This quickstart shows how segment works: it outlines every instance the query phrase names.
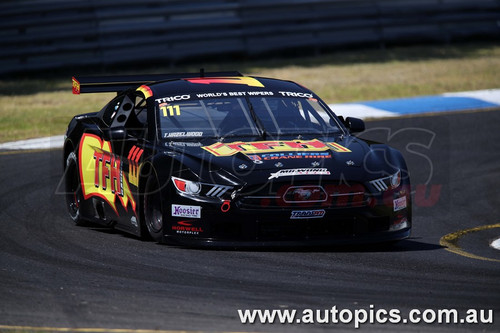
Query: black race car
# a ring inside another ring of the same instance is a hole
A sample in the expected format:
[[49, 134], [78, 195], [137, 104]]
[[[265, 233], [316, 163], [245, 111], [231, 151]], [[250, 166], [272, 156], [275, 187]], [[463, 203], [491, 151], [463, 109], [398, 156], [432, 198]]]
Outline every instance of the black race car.
[[348, 243], [389, 242], [408, 238], [411, 227], [410, 180], [406, 164], [400, 152], [383, 144], [362, 140], [351, 134], [365, 130], [361, 119], [339, 117], [313, 92], [293, 82], [267, 78], [244, 76], [237, 72], [201, 73], [134, 76], [88, 77], [73, 77], [73, 92], [77, 94], [91, 92], [117, 92], [117, 96], [98, 112], [75, 116], [69, 124], [64, 145], [64, 164], [67, 208], [75, 224], [94, 222], [169, 244], [226, 246], [325, 245]]

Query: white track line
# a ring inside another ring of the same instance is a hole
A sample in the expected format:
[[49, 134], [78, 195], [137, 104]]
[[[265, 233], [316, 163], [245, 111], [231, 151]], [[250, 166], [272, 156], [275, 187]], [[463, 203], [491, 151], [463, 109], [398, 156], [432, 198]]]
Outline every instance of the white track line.
[[63, 147], [64, 139], [64, 135], [59, 135], [57, 136], [47, 137], [11, 142], [0, 144], [0, 150], [22, 150], [43, 149], [54, 149]]

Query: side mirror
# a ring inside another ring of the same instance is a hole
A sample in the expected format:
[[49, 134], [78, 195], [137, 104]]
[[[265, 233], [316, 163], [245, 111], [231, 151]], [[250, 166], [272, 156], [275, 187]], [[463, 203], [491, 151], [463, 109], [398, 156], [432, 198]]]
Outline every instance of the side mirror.
[[361, 132], [365, 130], [365, 125], [364, 121], [358, 118], [351, 117], [347, 117], [344, 122], [344, 123], [346, 126], [352, 133]]
[[127, 137], [127, 130], [122, 126], [118, 127], [116, 127], [106, 128], [102, 129], [103, 137], [106, 141], [122, 141], [126, 139]]

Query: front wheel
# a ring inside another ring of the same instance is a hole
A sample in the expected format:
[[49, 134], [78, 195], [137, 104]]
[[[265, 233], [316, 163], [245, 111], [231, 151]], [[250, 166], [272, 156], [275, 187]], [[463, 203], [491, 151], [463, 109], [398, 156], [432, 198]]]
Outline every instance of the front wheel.
[[150, 177], [147, 182], [146, 186], [146, 190], [144, 194], [144, 210], [145, 224], [148, 232], [152, 239], [157, 242], [161, 242], [163, 237], [164, 223], [162, 204], [160, 187], [155, 177]]

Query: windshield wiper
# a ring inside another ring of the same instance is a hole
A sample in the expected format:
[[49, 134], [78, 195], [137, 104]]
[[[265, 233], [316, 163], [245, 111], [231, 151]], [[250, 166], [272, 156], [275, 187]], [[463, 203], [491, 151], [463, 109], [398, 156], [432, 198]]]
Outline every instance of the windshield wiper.
[[248, 103], [251, 116], [257, 126], [258, 132], [259, 130], [259, 135], [261, 136], [262, 140], [265, 140], [267, 136], [267, 132], [263, 124], [259, 118], [257, 116], [254, 110], [252, 103], [247, 99], [247, 103]]

